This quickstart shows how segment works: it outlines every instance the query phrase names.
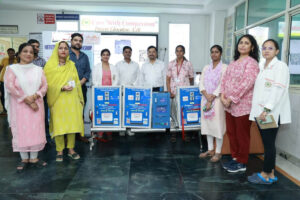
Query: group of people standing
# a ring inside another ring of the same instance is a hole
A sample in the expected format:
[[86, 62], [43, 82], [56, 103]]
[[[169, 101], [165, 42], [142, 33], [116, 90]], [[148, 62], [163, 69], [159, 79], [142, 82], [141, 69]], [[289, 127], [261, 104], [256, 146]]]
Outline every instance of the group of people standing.
[[[200, 154], [200, 158], [211, 157], [211, 162], [218, 162], [221, 158], [221, 152], [225, 131], [229, 138], [232, 160], [223, 164], [223, 168], [231, 173], [245, 171], [248, 160], [250, 141], [250, 128], [252, 121], [258, 120], [265, 121], [268, 114], [273, 116], [279, 127], [272, 129], [259, 129], [265, 148], [264, 170], [247, 178], [251, 183], [270, 184], [276, 182], [277, 178], [274, 174], [276, 152], [275, 147], [275, 140], [280, 124], [291, 123], [290, 105], [288, 93], [289, 81], [289, 73], [287, 65], [277, 59], [279, 47], [276, 41], [271, 39], [264, 41], [262, 48], [262, 54], [265, 59], [259, 65], [259, 48], [253, 36], [244, 34], [238, 41], [235, 48], [234, 59], [228, 66], [222, 63], [222, 47], [216, 44], [210, 48], [211, 63], [203, 68], [199, 88], [202, 94], [201, 107], [201, 114], [202, 134], [207, 136], [208, 151]], [[51, 137], [55, 139], [57, 155], [56, 159], [57, 163], [63, 161], [63, 150], [67, 144], [69, 158], [76, 159], [81, 158], [74, 150], [76, 133], [84, 134], [83, 111], [86, 100], [87, 88], [85, 84], [90, 78], [91, 71], [87, 55], [80, 51], [83, 41], [82, 34], [74, 33], [71, 37], [71, 48], [67, 42], [63, 41], [57, 43], [50, 58], [46, 63], [42, 58], [38, 57], [39, 42], [35, 40], [20, 45], [18, 53], [18, 64], [12, 64], [16, 61], [10, 58], [6, 61], [11, 64], [4, 72], [4, 87], [2, 79], [1, 88], [5, 87], [6, 98], [5, 105], [7, 109], [9, 121], [13, 136], [13, 150], [20, 153], [22, 160], [18, 165], [17, 169], [21, 171], [30, 163], [39, 166], [46, 166], [47, 163], [37, 158], [38, 152], [42, 150], [46, 144], [45, 129], [45, 124], [48, 119], [44, 112], [50, 110], [50, 121], [49, 130]], [[148, 59], [140, 68], [138, 64], [131, 60], [132, 48], [126, 45], [123, 49], [124, 59], [113, 66], [109, 61], [111, 53], [108, 49], [102, 49], [101, 54], [101, 62], [93, 67], [91, 85], [98, 86], [131, 85], [152, 87], [154, 91], [169, 91], [171, 99], [171, 113], [172, 121], [178, 126], [177, 114], [176, 89], [180, 86], [194, 85], [194, 72], [191, 62], [186, 59], [184, 46], [178, 45], [175, 50], [176, 58], [165, 67], [163, 61], [157, 60], [157, 47], [151, 46], [147, 48]], [[171, 134], [171, 141], [176, 143], [176, 134]], [[44, 103], [43, 98], [47, 92], [47, 96]], [[134, 135], [128, 130], [128, 135]]]
[[[274, 173], [276, 156], [275, 141], [280, 124], [284, 124], [291, 123], [291, 114], [288, 90], [289, 86], [289, 71], [286, 64], [278, 60], [279, 46], [275, 40], [271, 39], [266, 40], [262, 46], [262, 53], [264, 60], [259, 63], [259, 48], [255, 39], [252, 35], [247, 34], [242, 36], [238, 41], [235, 48], [234, 59], [228, 66], [222, 64], [221, 60], [222, 48], [217, 45], [211, 47], [211, 55], [212, 63], [204, 68], [202, 72], [200, 84], [200, 90], [202, 94], [201, 110], [202, 110], [201, 124], [202, 134], [207, 135], [208, 151], [200, 154], [199, 158], [212, 157], [210, 161], [215, 162], [220, 160], [224, 134], [227, 133], [229, 139], [231, 156], [231, 160], [222, 164], [224, 169], [231, 173], [242, 172], [246, 171], [246, 165], [248, 161], [250, 142], [250, 128], [253, 121], [260, 123], [266, 121], [267, 115], [272, 115], [277, 125], [277, 128], [259, 129], [264, 146], [264, 163], [263, 170], [248, 177], [248, 181], [255, 184], [274, 184], [278, 179]], [[214, 137], [216, 146], [214, 149]]]

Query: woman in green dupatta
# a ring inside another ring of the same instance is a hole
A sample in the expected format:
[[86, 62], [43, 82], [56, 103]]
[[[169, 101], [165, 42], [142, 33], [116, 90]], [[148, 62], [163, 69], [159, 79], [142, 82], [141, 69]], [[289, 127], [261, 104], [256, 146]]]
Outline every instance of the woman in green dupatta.
[[48, 86], [47, 99], [50, 110], [51, 117], [50, 118], [50, 131], [51, 137], [55, 139], [57, 155], [55, 160], [58, 162], [63, 162], [63, 151], [65, 147], [65, 135], [67, 135], [67, 140], [68, 156], [76, 160], [81, 157], [74, 151], [75, 141], [75, 134], [79, 132], [82, 136], [84, 135], [83, 114], [83, 106], [84, 102], [80, 83], [77, 71], [74, 63], [69, 58], [69, 46], [67, 42], [61, 41], [55, 45], [52, 55], [46, 64], [44, 69], [47, 80]]

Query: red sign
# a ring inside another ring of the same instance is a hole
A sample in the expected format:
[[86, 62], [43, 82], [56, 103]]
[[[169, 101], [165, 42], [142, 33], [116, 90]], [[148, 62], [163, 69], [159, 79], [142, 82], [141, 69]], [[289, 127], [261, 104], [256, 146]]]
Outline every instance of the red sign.
[[44, 23], [47, 24], [55, 24], [55, 14], [44, 14]]

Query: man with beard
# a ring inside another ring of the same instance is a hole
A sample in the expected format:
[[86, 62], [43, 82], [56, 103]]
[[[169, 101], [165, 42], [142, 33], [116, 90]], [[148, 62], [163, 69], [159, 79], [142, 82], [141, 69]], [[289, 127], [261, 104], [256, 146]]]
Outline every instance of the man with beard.
[[34, 49], [34, 57], [33, 64], [34, 64], [43, 68], [44, 67], [46, 63], [45, 59], [42, 58], [38, 56], [39, 52], [40, 44], [38, 40], [32, 39], [31, 39], [27, 42], [32, 45]]
[[149, 46], [147, 49], [148, 59], [142, 66], [139, 83], [140, 86], [150, 86], [154, 92], [164, 91], [164, 87], [166, 82], [166, 69], [164, 64], [165, 63], [160, 60], [157, 59], [157, 48], [153, 46]]
[[[87, 95], [87, 91], [86, 82], [89, 80], [91, 71], [90, 66], [89, 59], [87, 55], [81, 51], [80, 50], [82, 47], [83, 40], [83, 36], [79, 33], [73, 33], [71, 36], [71, 47], [69, 53], [70, 51], [70, 60], [72, 60], [75, 64], [78, 74], [82, 89], [82, 91], [84, 99], [84, 103], [86, 104], [87, 98], [86, 93]], [[85, 138], [80, 138], [82, 141], [87, 142], [89, 141]]]

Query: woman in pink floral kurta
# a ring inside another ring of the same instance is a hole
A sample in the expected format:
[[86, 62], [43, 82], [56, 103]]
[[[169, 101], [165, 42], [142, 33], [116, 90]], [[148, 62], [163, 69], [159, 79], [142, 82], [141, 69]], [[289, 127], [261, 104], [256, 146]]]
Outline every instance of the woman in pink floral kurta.
[[21, 171], [29, 163], [36, 166], [46, 166], [46, 163], [37, 158], [38, 152], [42, 150], [46, 143], [44, 117], [44, 108], [43, 97], [46, 93], [47, 89], [47, 84], [43, 69], [31, 63], [34, 57], [33, 48], [30, 44], [25, 43], [19, 46], [19, 55], [20, 59], [19, 63], [9, 66], [5, 74], [5, 78], [4, 79], [6, 92], [5, 96], [7, 100], [5, 105], [8, 111], [8, 119], [11, 129], [13, 137], [12, 141], [13, 151], [16, 152], [20, 152], [22, 161], [18, 165], [17, 170]]
[[251, 121], [249, 120], [249, 116], [251, 109], [254, 84], [259, 71], [258, 61], [259, 59], [259, 52], [257, 43], [254, 37], [250, 35], [244, 35], [239, 40], [235, 49], [234, 61], [230, 63], [223, 77], [221, 87], [221, 100], [225, 108], [226, 114], [226, 126], [227, 134], [229, 138], [232, 160], [222, 166], [229, 172], [233, 172], [246, 171], [246, 165], [248, 161], [249, 148], [250, 144], [250, 131]]

